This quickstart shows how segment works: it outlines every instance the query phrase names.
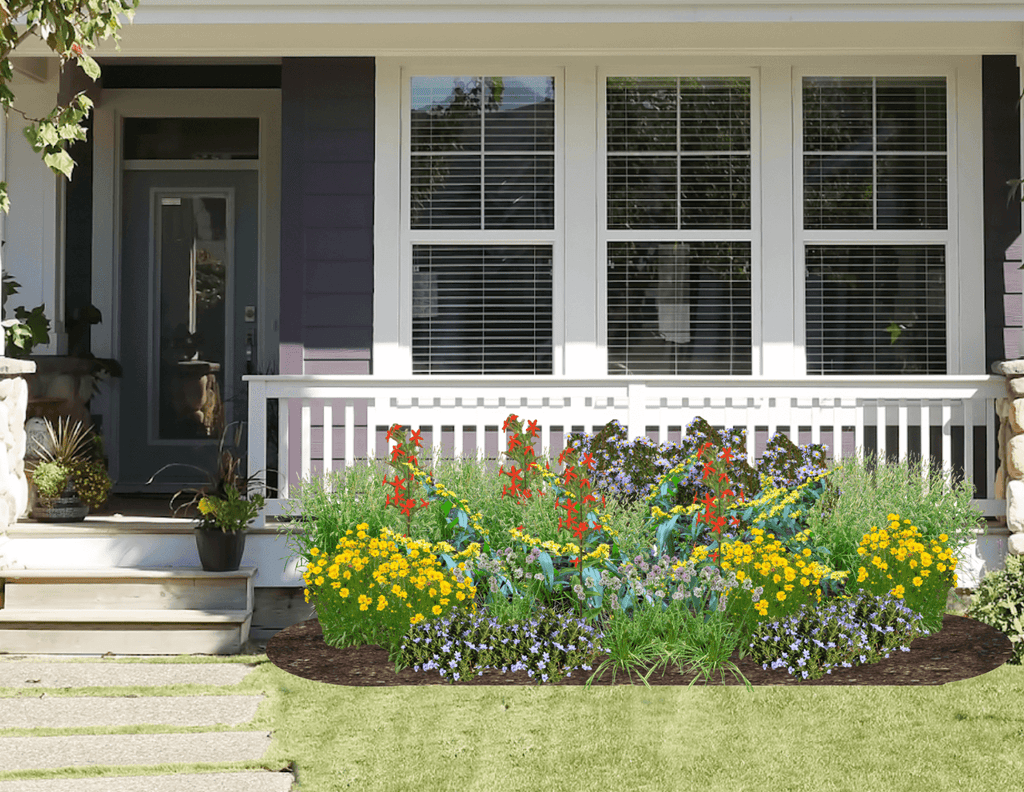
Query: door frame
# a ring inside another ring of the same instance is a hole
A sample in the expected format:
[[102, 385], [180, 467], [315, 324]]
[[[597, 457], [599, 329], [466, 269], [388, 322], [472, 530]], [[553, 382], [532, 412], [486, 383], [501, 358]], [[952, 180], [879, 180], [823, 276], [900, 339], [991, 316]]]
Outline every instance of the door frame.
[[[94, 109], [93, 221], [91, 301], [103, 315], [103, 321], [91, 330], [91, 349], [96, 356], [120, 359], [121, 217], [121, 191], [125, 168], [120, 131], [125, 117], [259, 118], [260, 127], [259, 160], [191, 160], [147, 161], [145, 169], [216, 170], [256, 169], [258, 176], [258, 239], [257, 328], [260, 354], [276, 363], [278, 359], [280, 303], [281, 92], [277, 89], [115, 89], [102, 91]], [[110, 457], [110, 475], [117, 482], [120, 477], [119, 453], [112, 450], [120, 448], [120, 380], [112, 377], [93, 399], [93, 412], [102, 416], [102, 431]]]

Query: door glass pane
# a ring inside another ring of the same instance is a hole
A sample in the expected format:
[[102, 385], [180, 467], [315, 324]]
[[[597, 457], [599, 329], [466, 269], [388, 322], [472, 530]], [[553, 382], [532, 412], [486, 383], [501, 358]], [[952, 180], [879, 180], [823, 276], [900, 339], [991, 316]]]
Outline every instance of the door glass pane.
[[157, 418], [159, 439], [195, 439], [220, 437], [225, 417], [221, 398], [225, 359], [226, 282], [229, 260], [227, 241], [228, 203], [225, 196], [163, 196], [158, 199], [158, 249], [157, 254], [159, 329], [158, 349]]

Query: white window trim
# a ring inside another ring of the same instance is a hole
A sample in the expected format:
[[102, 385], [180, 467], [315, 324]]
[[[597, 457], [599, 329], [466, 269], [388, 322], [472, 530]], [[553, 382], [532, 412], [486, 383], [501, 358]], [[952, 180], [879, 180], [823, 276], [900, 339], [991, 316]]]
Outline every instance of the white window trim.
[[[761, 285], [761, 138], [759, 74], [757, 68], [730, 66], [661, 66], [623, 68], [599, 67], [596, 115], [598, 120], [597, 241], [598, 360], [601, 366], [600, 375], [608, 375], [608, 296], [607, 251], [609, 242], [637, 240], [668, 241], [749, 241], [751, 248], [751, 374], [759, 373], [761, 369], [760, 357], [762, 316], [759, 296]], [[609, 230], [607, 222], [608, 197], [607, 106], [606, 91], [608, 77], [747, 77], [750, 81], [750, 124], [751, 224], [750, 229], [705, 229]]]
[[801, 81], [802, 76], [855, 75], [947, 76], [950, 229], [939, 233], [947, 236], [947, 361], [949, 374], [985, 374], [984, 322], [961, 323], [961, 317], [984, 316], [981, 79], [981, 56], [867, 57], [724, 57], [710, 64], [706, 58], [663, 58], [610, 56], [552, 60], [530, 59], [376, 58], [376, 115], [373, 366], [376, 376], [411, 376], [411, 247], [407, 235], [408, 155], [403, 146], [408, 139], [408, 76], [415, 74], [553, 74], [556, 80], [556, 229], [553, 256], [553, 374], [578, 377], [607, 377], [606, 282], [606, 177], [604, 84], [607, 75], [752, 75], [752, 99], [752, 231], [752, 374], [799, 379], [806, 376], [804, 273], [802, 168]]

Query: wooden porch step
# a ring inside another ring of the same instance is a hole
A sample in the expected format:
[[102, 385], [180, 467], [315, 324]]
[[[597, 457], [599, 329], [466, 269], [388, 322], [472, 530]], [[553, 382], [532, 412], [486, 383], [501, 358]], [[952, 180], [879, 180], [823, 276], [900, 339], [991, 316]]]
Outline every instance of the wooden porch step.
[[164, 569], [142, 568], [1, 570], [0, 577], [6, 580], [4, 608], [0, 610], [0, 653], [77, 654], [237, 654], [248, 640], [253, 611], [255, 568], [249, 567], [233, 572], [209, 572], [199, 569]]
[[230, 572], [209, 572], [196, 568], [152, 568], [110, 567], [88, 569], [52, 569], [0, 570], [0, 577], [6, 580], [4, 610], [42, 609], [55, 608], [69, 610], [106, 608], [152, 610], [253, 610], [253, 580], [256, 570], [253, 566]]

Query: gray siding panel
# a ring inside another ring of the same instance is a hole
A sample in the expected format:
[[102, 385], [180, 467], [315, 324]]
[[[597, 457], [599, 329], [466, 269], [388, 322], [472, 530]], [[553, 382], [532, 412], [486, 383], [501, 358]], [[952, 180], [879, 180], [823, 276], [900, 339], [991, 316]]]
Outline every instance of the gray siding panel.
[[372, 58], [287, 58], [282, 61], [282, 162], [281, 373], [339, 374], [370, 373], [372, 342], [374, 99], [374, 63]]

